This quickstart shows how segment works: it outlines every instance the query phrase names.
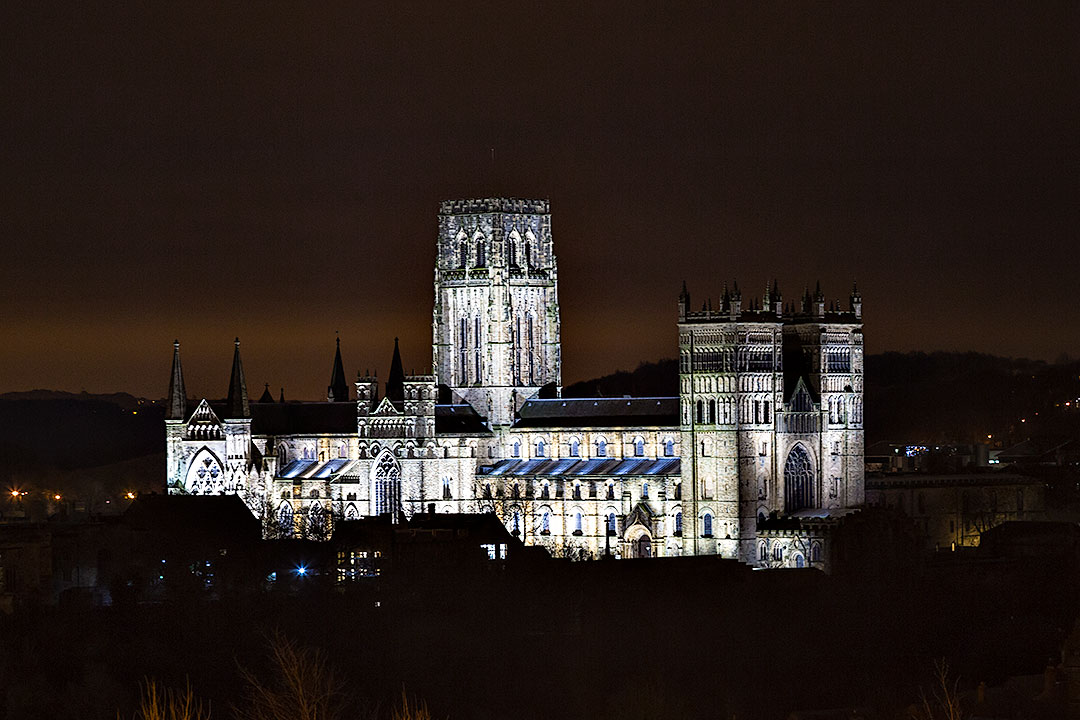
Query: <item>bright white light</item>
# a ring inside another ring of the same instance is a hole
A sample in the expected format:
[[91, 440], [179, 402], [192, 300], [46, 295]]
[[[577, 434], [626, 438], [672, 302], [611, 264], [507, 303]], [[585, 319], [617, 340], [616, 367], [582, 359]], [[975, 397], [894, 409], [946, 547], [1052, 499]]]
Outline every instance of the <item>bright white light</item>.
[[305, 566], [301, 565], [299, 566], [298, 566], [296, 571], [298, 575], [302, 576], [306, 575], [307, 570]]

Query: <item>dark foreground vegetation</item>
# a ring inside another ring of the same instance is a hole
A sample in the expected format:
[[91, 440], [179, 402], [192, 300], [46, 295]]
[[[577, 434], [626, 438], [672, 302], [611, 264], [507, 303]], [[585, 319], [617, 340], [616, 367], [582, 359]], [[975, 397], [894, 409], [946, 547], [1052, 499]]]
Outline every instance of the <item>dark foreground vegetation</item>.
[[343, 718], [392, 717], [403, 693], [426, 700], [434, 718], [783, 718], [796, 709], [860, 707], [865, 718], [901, 718], [919, 701], [919, 688], [932, 685], [935, 659], [946, 658], [963, 692], [983, 680], [993, 687], [1010, 675], [1040, 673], [1049, 659], [1056, 663], [1076, 617], [1077, 567], [1072, 556], [1012, 559], [945, 553], [919, 561], [901, 561], [880, 547], [853, 566], [859, 570], [829, 577], [812, 570], [755, 571], [717, 558], [679, 558], [637, 561], [553, 562], [498, 570], [462, 582], [450, 568], [342, 587], [323, 577], [293, 578], [269, 588], [235, 588], [215, 599], [183, 586], [155, 604], [137, 603], [119, 593], [111, 609], [32, 609], [0, 619], [0, 716], [11, 720], [133, 717], [147, 677], [161, 688], [190, 689], [220, 719], [252, 707], [251, 677], [273, 686], [280, 677], [274, 649], [275, 636], [306, 652], [321, 652], [338, 680]]

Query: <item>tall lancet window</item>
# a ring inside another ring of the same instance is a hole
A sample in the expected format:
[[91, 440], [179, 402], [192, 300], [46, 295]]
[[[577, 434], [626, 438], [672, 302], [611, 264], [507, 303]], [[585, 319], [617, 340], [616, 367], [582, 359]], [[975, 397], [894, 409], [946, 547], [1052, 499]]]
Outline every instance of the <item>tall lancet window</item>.
[[526, 266], [530, 268], [533, 267], [532, 249], [530, 243], [526, 241], [525, 246], [525, 260]]
[[462, 241], [460, 245], [460, 266], [462, 269], [466, 268], [468, 259], [468, 246], [466, 242]]
[[483, 382], [481, 341], [481, 317], [477, 316], [474, 322], [474, 336], [473, 340], [474, 348], [474, 376], [477, 382]]
[[521, 348], [521, 323], [520, 316], [515, 317], [515, 326], [513, 334], [513, 349], [511, 354], [513, 359], [513, 367], [512, 369], [515, 385], [521, 385], [521, 360], [520, 356]]
[[460, 375], [459, 380], [459, 384], [464, 385], [468, 383], [468, 358], [467, 354], [468, 326], [467, 319], [461, 317], [460, 322], [458, 347], [459, 353], [459, 369]]
[[479, 240], [477, 243], [476, 252], [476, 267], [485, 267], [486, 263], [485, 244], [483, 240]]
[[534, 316], [530, 313], [528, 317], [528, 324], [527, 328], [528, 336], [528, 370], [529, 385], [536, 385], [535, 366], [535, 354], [536, 350], [534, 332]]
[[375, 511], [377, 515], [388, 514], [395, 515], [400, 508], [400, 468], [396, 460], [388, 450], [380, 458], [376, 467], [374, 482]]

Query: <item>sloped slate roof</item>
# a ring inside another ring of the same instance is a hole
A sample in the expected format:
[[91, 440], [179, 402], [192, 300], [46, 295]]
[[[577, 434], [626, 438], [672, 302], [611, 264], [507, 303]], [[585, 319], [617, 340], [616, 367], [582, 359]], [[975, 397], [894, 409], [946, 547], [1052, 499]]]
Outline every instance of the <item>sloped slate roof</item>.
[[468, 434], [472, 435], [487, 434], [491, 432], [484, 417], [478, 414], [472, 406], [467, 404], [441, 404], [435, 406], [435, 420], [436, 434]]
[[287, 403], [251, 403], [252, 423], [252, 433], [258, 435], [296, 435], [321, 433], [344, 434], [355, 434], [357, 430], [357, 409], [355, 403], [347, 402], [318, 402], [308, 403], [291, 402]]
[[521, 408], [515, 427], [614, 427], [637, 426], [677, 426], [679, 421], [679, 399], [675, 397], [648, 398], [586, 398], [529, 399]]
[[503, 460], [491, 466], [481, 466], [478, 474], [489, 476], [602, 476], [623, 475], [627, 476], [678, 475], [682, 471], [680, 458], [666, 457], [657, 459], [645, 458], [607, 459], [603, 458], [591, 459], [581, 459], [569, 458], [557, 460], [534, 459], [530, 460]]

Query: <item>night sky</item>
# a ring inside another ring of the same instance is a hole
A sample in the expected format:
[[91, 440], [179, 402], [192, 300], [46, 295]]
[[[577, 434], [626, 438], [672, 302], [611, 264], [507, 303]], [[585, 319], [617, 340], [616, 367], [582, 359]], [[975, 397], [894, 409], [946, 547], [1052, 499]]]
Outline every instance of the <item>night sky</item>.
[[189, 395], [219, 397], [226, 393], [233, 336], [240, 335], [249, 389], [258, 396], [265, 381], [295, 400], [324, 398], [337, 330], [348, 371], [388, 368], [394, 335], [400, 336], [406, 371], [430, 367], [432, 284], [438, 201], [498, 195], [549, 198], [559, 270], [565, 384], [676, 354], [676, 296], [685, 278], [696, 305], [736, 278], [747, 297], [776, 277], [787, 300], [819, 279], [828, 298], [846, 298], [854, 278], [864, 295], [867, 351], [947, 349], [1048, 359], [1080, 354], [1077, 242], [1080, 223], [1080, 3], [877, 3], [394, 3], [313, 8], [307, 3], [137, 3], [114, 7], [26, 2], [0, 9], [0, 312], [0, 392], [38, 388], [165, 395], [174, 338], [180, 338]]

